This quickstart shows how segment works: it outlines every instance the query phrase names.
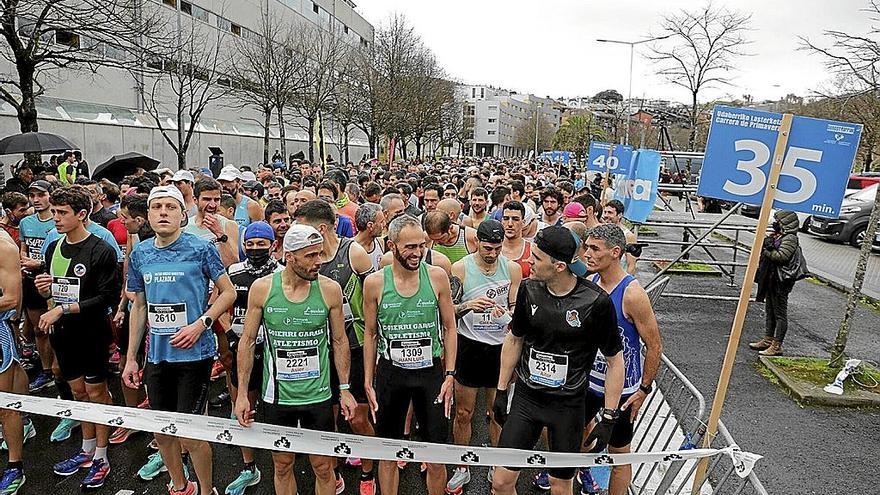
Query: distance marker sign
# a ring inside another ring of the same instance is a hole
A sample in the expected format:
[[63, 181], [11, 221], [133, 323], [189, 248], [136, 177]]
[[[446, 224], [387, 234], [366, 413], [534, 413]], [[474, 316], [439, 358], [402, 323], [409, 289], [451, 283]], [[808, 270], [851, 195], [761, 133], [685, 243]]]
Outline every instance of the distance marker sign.
[[[838, 217], [848, 179], [857, 150], [863, 125], [794, 116], [787, 144], [773, 207], [829, 217]], [[712, 121], [698, 187], [698, 195], [755, 205], [761, 204], [777, 140], [777, 132], [782, 120], [782, 114], [733, 107], [717, 106], [712, 111]]]
[[613, 174], [629, 174], [633, 153], [633, 147], [625, 145], [615, 145], [610, 158], [607, 154], [612, 144], [604, 142], [592, 141], [590, 145], [589, 149], [587, 170], [600, 172], [604, 173], [609, 172]]

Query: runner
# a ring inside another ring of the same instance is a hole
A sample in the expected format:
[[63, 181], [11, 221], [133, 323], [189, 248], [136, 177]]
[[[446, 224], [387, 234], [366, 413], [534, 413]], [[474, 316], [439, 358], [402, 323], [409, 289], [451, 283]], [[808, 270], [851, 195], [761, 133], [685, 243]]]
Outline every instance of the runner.
[[[554, 225], [539, 231], [532, 249], [530, 278], [522, 282], [518, 291], [511, 329], [503, 344], [500, 374], [493, 409], [496, 420], [502, 425], [499, 447], [533, 449], [543, 428], [547, 427], [549, 450], [555, 452], [578, 452], [580, 448], [588, 374], [597, 351], [601, 349], [608, 360], [605, 409], [601, 421], [588, 440], [589, 451], [601, 451], [607, 442], [611, 426], [616, 420], [624, 367], [614, 309], [610, 299], [598, 286], [582, 277], [585, 267], [579, 262], [571, 263], [578, 246], [569, 230]], [[514, 494], [519, 468], [496, 467], [493, 479], [493, 492], [500, 495]], [[555, 495], [571, 494], [575, 468], [555, 468], [549, 470], [550, 491]], [[508, 388], [516, 370], [515, 390], [508, 410]]]
[[[239, 383], [237, 360], [239, 344], [243, 331], [249, 291], [256, 280], [273, 273], [280, 264], [270, 255], [273, 251], [276, 238], [274, 231], [266, 222], [259, 221], [250, 224], [246, 229], [244, 235], [245, 261], [231, 265], [228, 269], [230, 279], [236, 291], [236, 299], [233, 305], [231, 328], [226, 334], [232, 356], [232, 364], [229, 376], [228, 385], [234, 412], [235, 401], [238, 396], [237, 387]], [[228, 485], [225, 491], [226, 495], [242, 495], [248, 487], [257, 485], [261, 479], [261, 474], [255, 463], [254, 451], [250, 448], [240, 447], [245, 466], [236, 479]], [[248, 381], [247, 397], [250, 404], [256, 404], [258, 391], [261, 390], [263, 361], [264, 335], [261, 325], [255, 337], [253, 356], [255, 362]]]
[[[587, 240], [587, 260], [589, 269], [596, 274], [590, 278], [608, 293], [615, 307], [618, 327], [623, 346], [623, 357], [625, 368], [623, 388], [619, 409], [622, 417], [614, 425], [608, 445], [609, 454], [630, 453], [634, 422], [646, 397], [651, 393], [653, 382], [659, 367], [662, 351], [662, 342], [656, 318], [647, 294], [635, 278], [623, 270], [620, 260], [627, 243], [622, 229], [612, 224], [605, 224], [592, 229]], [[605, 402], [605, 380], [607, 364], [601, 352], [596, 357], [590, 375], [589, 389], [586, 395], [586, 413], [587, 422], [596, 416]], [[631, 465], [612, 466], [609, 490], [610, 495], [626, 495], [632, 476]], [[582, 485], [582, 493], [593, 493], [594, 484], [588, 468], [580, 470], [579, 479]], [[642, 344], [644, 344], [644, 364], [642, 360]]]
[[[423, 192], [422, 203], [423, 209], [425, 213], [431, 212], [436, 210], [438, 204], [443, 197], [443, 187], [438, 183], [431, 183], [424, 186]], [[460, 204], [456, 199], [456, 203]]]
[[[342, 290], [338, 284], [319, 274], [324, 240], [318, 230], [306, 225], [293, 225], [283, 240], [286, 262], [285, 269], [259, 279], [251, 286], [243, 331], [238, 351], [239, 382], [235, 413], [241, 425], [251, 426], [254, 413], [248, 394], [254, 362], [254, 349], [261, 323], [265, 330], [265, 349], [262, 369], [262, 401], [261, 422], [290, 427], [298, 427], [330, 432], [335, 430], [331, 393], [329, 342], [332, 338], [334, 368], [342, 381], [338, 385], [342, 415], [349, 421], [353, 416], [356, 403], [349, 390], [348, 376], [350, 357], [344, 326]], [[273, 452], [275, 494], [292, 495], [297, 492], [293, 474], [294, 453]], [[332, 456], [309, 455], [309, 459], [316, 478], [315, 491], [318, 495], [331, 495], [339, 492], [335, 483]]]
[[[21, 265], [17, 255], [18, 248], [8, 234], [0, 231], [0, 391], [27, 395], [27, 376], [20, 364], [20, 358], [17, 351], [15, 330], [10, 322], [18, 310], [22, 296], [22, 278]], [[0, 414], [5, 442], [9, 451], [7, 464], [0, 480], [0, 492], [4, 495], [16, 495], [26, 481], [22, 458], [24, 428], [21, 413], [8, 409], [3, 409]]]
[[355, 215], [356, 225], [358, 232], [353, 239], [367, 252], [374, 271], [377, 271], [380, 267], [380, 262], [384, 253], [384, 249], [381, 238], [384, 233], [386, 222], [385, 216], [380, 205], [373, 203], [365, 203], [359, 207]]
[[[350, 421], [352, 429], [355, 433], [371, 436], [375, 433], [369, 419], [366, 393], [362, 386], [364, 375], [363, 365], [364, 339], [363, 280], [374, 270], [368, 254], [354, 239], [338, 237], [333, 228], [335, 217], [332, 206], [322, 200], [314, 200], [301, 205], [297, 210], [296, 220], [298, 224], [313, 226], [323, 237], [322, 265], [319, 272], [339, 284], [343, 292], [343, 312], [351, 359], [350, 375], [351, 383], [350, 391], [358, 405], [354, 415]], [[364, 459], [361, 463], [360, 493], [374, 493], [373, 461]], [[330, 373], [331, 385], [335, 387], [339, 379], [331, 368]], [[340, 488], [345, 486], [341, 476], [336, 477]], [[333, 393], [334, 404], [338, 396]]]
[[195, 216], [198, 210], [195, 199], [193, 188], [195, 181], [193, 174], [187, 170], [179, 170], [174, 173], [170, 180], [171, 184], [181, 191], [185, 202], [185, 209], [187, 216]]
[[[149, 222], [157, 237], [139, 243], [130, 255], [127, 287], [136, 294], [131, 313], [129, 342], [141, 342], [149, 321], [149, 349], [143, 378], [152, 410], [205, 414], [210, 373], [217, 347], [210, 329], [214, 321], [232, 306], [236, 293], [224, 269], [216, 248], [206, 241], [184, 232], [181, 226], [185, 220], [183, 196], [174, 186], [155, 187], [148, 198]], [[176, 495], [211, 494], [213, 490], [211, 446], [206, 442], [155, 434], [161, 455], [173, 482], [169, 493]], [[126, 386], [136, 388], [140, 385], [135, 347], [130, 345], [123, 375]], [[191, 456], [199, 482], [199, 487], [185, 478], [181, 456], [182, 446]], [[213, 305], [208, 307], [208, 281], [213, 282], [218, 292]]]
[[8, 191], [2, 194], [2, 206], [4, 210], [4, 215], [0, 220], [0, 226], [9, 235], [16, 247], [20, 247], [20, 221], [30, 214], [30, 206], [28, 197], [19, 192], [12, 191]]
[[[616, 225], [621, 228], [625, 236], [626, 244], [633, 245], [638, 241], [636, 235], [621, 223], [624, 215], [624, 204], [618, 200], [611, 200], [603, 207], [602, 220], [603, 223]], [[631, 275], [635, 275], [636, 271], [638, 258], [628, 250], [623, 253], [621, 260], [621, 264], [625, 272]]]
[[215, 245], [218, 251], [224, 266], [228, 266], [239, 261], [238, 232], [238, 227], [236, 223], [228, 220], [218, 214], [223, 188], [219, 182], [209, 177], [202, 177], [195, 183], [194, 192], [198, 211], [194, 217], [189, 217], [185, 224], [183, 232], [194, 235]]
[[[513, 309], [521, 278], [520, 266], [501, 255], [505, 231], [500, 222], [491, 219], [483, 221], [477, 229], [479, 252], [467, 256], [452, 266], [453, 275], [461, 282], [462, 294], [456, 298], [455, 312], [458, 319], [455, 402], [456, 410], [453, 425], [453, 438], [456, 445], [469, 445], [471, 440], [471, 426], [478, 390], [484, 389], [486, 404], [493, 404], [500, 366], [501, 348], [511, 317], [509, 312]], [[446, 488], [447, 493], [459, 494], [471, 479], [469, 467], [461, 465], [455, 468]], [[500, 427], [493, 419], [489, 424], [489, 435], [490, 445], [497, 446]]]
[[[46, 249], [47, 272], [36, 276], [35, 285], [42, 296], [50, 299], [50, 309], [40, 317], [39, 327], [42, 332], [50, 332], [50, 341], [55, 352], [60, 377], [68, 383], [77, 401], [101, 404], [113, 404], [107, 387], [109, 350], [113, 337], [108, 313], [117, 302], [121, 287], [116, 255], [110, 245], [87, 231], [83, 223], [92, 209], [89, 191], [80, 185], [52, 191], [50, 205], [57, 231], [65, 236], [50, 243]], [[110, 472], [110, 465], [107, 453], [109, 430], [108, 426], [82, 423], [82, 448], [71, 457], [54, 465], [54, 473], [63, 476], [70, 476], [85, 468], [90, 470], [80, 486], [84, 490], [97, 489], [103, 485]]]
[[448, 214], [442, 211], [436, 211], [425, 214], [423, 225], [429, 239], [433, 242], [432, 249], [446, 256], [453, 264], [469, 254], [477, 250], [476, 230], [452, 222]]
[[[291, 225], [291, 217], [285, 205], [279, 200], [272, 200], [267, 204], [264, 214], [267, 222], [273, 230], [275, 239], [283, 239]], [[284, 256], [282, 243], [278, 242], [273, 244], [271, 255], [274, 259], [282, 264], [284, 263]]]
[[539, 221], [538, 231], [545, 226], [552, 225], [560, 225], [562, 217], [562, 209], [565, 204], [562, 193], [557, 189], [553, 187], [547, 187], [541, 193], [541, 199], [542, 211]]
[[[236, 201], [235, 220], [239, 225], [247, 226], [254, 221], [263, 220], [263, 212], [258, 202], [252, 200], [246, 196], [241, 191], [241, 174], [235, 166], [229, 165], [222, 168], [217, 180], [222, 187], [223, 191], [232, 196]], [[197, 202], [199, 196], [198, 192], [194, 191]]]
[[530, 273], [531, 265], [529, 261], [531, 257], [531, 243], [523, 238], [523, 226], [526, 208], [521, 202], [515, 201], [509, 201], [502, 206], [502, 217], [501, 221], [504, 229], [504, 239], [502, 243], [502, 255], [518, 264], [521, 271], [522, 278], [528, 278]]
[[[411, 400], [423, 441], [441, 443], [447, 442], [447, 423], [452, 408], [456, 353], [456, 327], [448, 277], [442, 270], [421, 262], [426, 242], [424, 232], [415, 218], [405, 215], [393, 221], [388, 227], [394, 263], [367, 277], [364, 287], [365, 338], [364, 345], [365, 388], [376, 425], [377, 436], [401, 440], [404, 436], [406, 412]], [[383, 495], [397, 495], [399, 474], [394, 461], [379, 461], [379, 480]], [[427, 464], [428, 494], [439, 495], [443, 493], [447, 479], [445, 465]], [[430, 215], [445, 215], [433, 211]]]

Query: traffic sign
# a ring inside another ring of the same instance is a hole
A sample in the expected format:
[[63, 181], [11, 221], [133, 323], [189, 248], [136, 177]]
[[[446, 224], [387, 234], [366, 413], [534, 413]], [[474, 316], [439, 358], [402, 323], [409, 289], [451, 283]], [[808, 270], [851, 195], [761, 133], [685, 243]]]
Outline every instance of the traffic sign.
[[[850, 171], [857, 151], [863, 125], [794, 116], [784, 156], [773, 207], [836, 218], [839, 213]], [[777, 139], [777, 132], [782, 120], [781, 114], [748, 109], [717, 106], [713, 109], [711, 126], [700, 176], [698, 195], [754, 205], [761, 204]]]
[[609, 172], [615, 174], [628, 174], [630, 169], [633, 153], [633, 147], [624, 145], [615, 145], [610, 158], [609, 155], [610, 143], [594, 141], [590, 144], [587, 169], [604, 173]]

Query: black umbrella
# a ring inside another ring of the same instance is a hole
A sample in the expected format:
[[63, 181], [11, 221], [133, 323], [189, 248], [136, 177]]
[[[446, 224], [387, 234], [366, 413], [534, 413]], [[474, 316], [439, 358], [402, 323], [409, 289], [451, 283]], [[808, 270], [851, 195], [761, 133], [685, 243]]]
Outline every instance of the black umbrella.
[[152, 170], [156, 169], [160, 162], [154, 158], [135, 152], [131, 152], [120, 155], [115, 155], [110, 158], [96, 167], [92, 175], [93, 179], [100, 180], [98, 179], [106, 178], [114, 182], [126, 176], [134, 173], [136, 168], [142, 168], [145, 170]]
[[0, 140], [0, 155], [4, 155], [30, 153], [47, 153], [60, 152], [79, 149], [79, 146], [66, 138], [55, 134], [39, 132], [29, 132], [10, 136]]

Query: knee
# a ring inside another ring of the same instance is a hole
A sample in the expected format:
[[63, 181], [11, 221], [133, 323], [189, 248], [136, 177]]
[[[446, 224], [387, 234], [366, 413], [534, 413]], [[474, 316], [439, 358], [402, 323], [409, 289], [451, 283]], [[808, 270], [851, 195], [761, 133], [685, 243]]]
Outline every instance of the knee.
[[76, 401], [82, 401], [80, 402], [90, 401], [90, 394], [83, 388], [80, 389], [72, 388], [72, 393]]
[[332, 463], [331, 458], [327, 458], [323, 459], [312, 461], [312, 467], [316, 478], [325, 481], [331, 479], [335, 477]]
[[293, 467], [294, 463], [294, 456], [279, 456], [275, 455], [277, 456], [273, 456], [273, 463], [276, 477], [284, 477], [289, 476], [292, 472]]
[[460, 424], [465, 423], [469, 423], [472, 419], [474, 411], [473, 405], [464, 405], [460, 403], [456, 403], [455, 410], [455, 422]]
[[517, 472], [507, 470], [500, 467], [496, 467], [492, 482], [492, 489], [494, 493], [503, 494], [514, 493], [517, 476]]

